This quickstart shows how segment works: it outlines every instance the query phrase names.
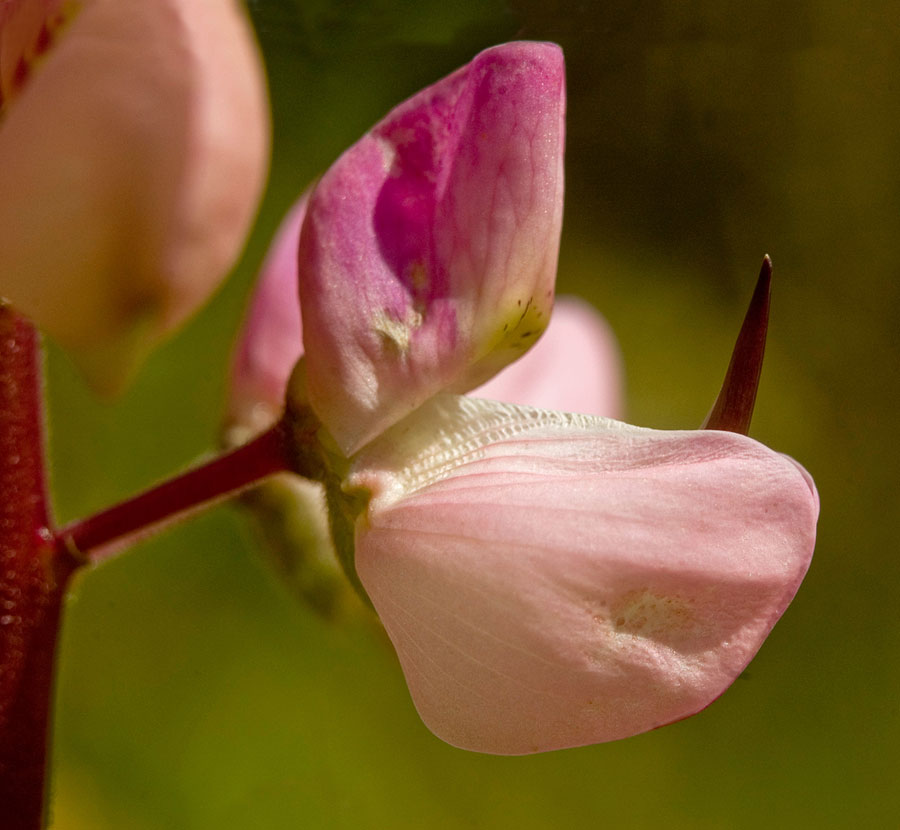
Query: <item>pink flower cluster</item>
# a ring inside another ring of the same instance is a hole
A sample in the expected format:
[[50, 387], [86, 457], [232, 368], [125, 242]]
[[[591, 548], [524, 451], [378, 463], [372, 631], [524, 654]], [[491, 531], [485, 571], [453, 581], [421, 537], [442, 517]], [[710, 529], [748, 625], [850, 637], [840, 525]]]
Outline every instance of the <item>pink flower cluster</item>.
[[[716, 431], [656, 432], [607, 419], [620, 411], [617, 352], [603, 321], [582, 305], [564, 299], [550, 317], [561, 217], [564, 93], [562, 54], [550, 43], [513, 43], [487, 50], [462, 69], [403, 103], [341, 157], [290, 213], [267, 262], [236, 357], [231, 417], [260, 426], [276, 418], [294, 361], [303, 354], [288, 395], [315, 413], [340, 489], [332, 494], [352, 520], [350, 560], [396, 649], [418, 712], [436, 734], [459, 747], [504, 754], [528, 753], [621, 738], [687, 717], [717, 698], [744, 668], [792, 599], [811, 561], [819, 502], [810, 478], [795, 462], [742, 435]], [[526, 352], [549, 321], [549, 330], [531, 351], [470, 396], [459, 397]], [[292, 301], [299, 291], [302, 324]]]

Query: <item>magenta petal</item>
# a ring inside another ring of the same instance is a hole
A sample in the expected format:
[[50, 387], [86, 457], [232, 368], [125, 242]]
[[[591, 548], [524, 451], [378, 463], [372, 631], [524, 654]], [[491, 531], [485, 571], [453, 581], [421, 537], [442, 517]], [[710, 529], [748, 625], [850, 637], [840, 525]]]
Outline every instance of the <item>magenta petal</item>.
[[819, 503], [798, 465], [748, 438], [718, 431], [658, 432], [599, 419], [544, 412], [443, 395], [398, 426], [359, 455], [347, 486], [371, 489], [372, 501], [357, 525], [356, 570], [394, 643], [419, 715], [437, 735], [456, 746], [491, 753], [520, 754], [619, 739], [684, 718], [714, 701], [747, 665], [796, 592], [812, 554]]
[[557, 297], [548, 327], [538, 342], [522, 357], [472, 392], [473, 396], [505, 402], [563, 411], [621, 418], [623, 413], [623, 374], [621, 356], [616, 339], [609, 325], [593, 307], [575, 297]]
[[438, 392], [449, 387], [460, 392], [478, 385], [527, 349], [545, 327], [551, 307], [562, 212], [564, 72], [561, 50], [550, 43], [511, 43], [484, 51], [468, 65], [398, 107], [331, 166], [312, 195], [300, 245], [300, 286], [310, 402], [347, 455]]

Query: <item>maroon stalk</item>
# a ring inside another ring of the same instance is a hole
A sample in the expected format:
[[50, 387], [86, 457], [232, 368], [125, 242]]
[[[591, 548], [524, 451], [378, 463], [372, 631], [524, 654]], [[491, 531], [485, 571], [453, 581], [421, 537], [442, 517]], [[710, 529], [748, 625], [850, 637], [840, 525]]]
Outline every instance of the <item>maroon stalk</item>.
[[203, 465], [175, 477], [141, 494], [85, 519], [74, 522], [55, 532], [57, 547], [92, 560], [100, 559], [117, 543], [132, 541], [163, 522], [182, 517], [185, 513], [216, 500], [229, 496], [269, 475], [295, 469], [296, 458], [291, 441], [291, 428], [284, 419], [252, 441]]
[[54, 531], [49, 513], [45, 472], [40, 345], [34, 327], [7, 307], [0, 304], [0, 826], [5, 830], [40, 830], [45, 820], [46, 772], [49, 767], [48, 739], [54, 674], [54, 654], [57, 643], [63, 597], [70, 576], [80, 564], [107, 555], [117, 542], [120, 546], [189, 511], [229, 495], [274, 473], [296, 471], [316, 457], [297, 448], [313, 438], [317, 422], [305, 429], [286, 419], [245, 445], [95, 515]]
[[767, 335], [771, 289], [772, 263], [767, 254], [763, 261], [758, 280], [733, 351], [731, 360], [720, 392], [701, 428], [736, 432], [744, 435], [748, 434], [760, 379]]
[[52, 703], [53, 665], [63, 593], [76, 563], [70, 558], [55, 551], [50, 533], [43, 446], [42, 393], [39, 341], [33, 326], [6, 307], [0, 305], [0, 824], [8, 830], [36, 830], [43, 825], [48, 749], [48, 729]]

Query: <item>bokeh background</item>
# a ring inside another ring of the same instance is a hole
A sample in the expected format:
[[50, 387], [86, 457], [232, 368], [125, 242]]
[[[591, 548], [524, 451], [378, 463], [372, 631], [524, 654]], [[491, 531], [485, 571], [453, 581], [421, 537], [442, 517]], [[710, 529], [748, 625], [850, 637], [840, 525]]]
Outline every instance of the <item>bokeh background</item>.
[[390, 107], [492, 44], [515, 38], [554, 39], [566, 49], [569, 85], [567, 197], [559, 289], [587, 297], [608, 317], [619, 336], [626, 368], [629, 421], [660, 428], [697, 426], [715, 397], [763, 253], [772, 254], [777, 279], [768, 353], [752, 435], [802, 461], [816, 478], [823, 503], [816, 557], [799, 595], [749, 668], [724, 697], [695, 718], [621, 742], [524, 758], [492, 758], [452, 749], [430, 736], [414, 712], [396, 662], [377, 627], [360, 616], [329, 624], [292, 597], [261, 557], [259, 537], [243, 512], [228, 504], [173, 529], [80, 578], [69, 599], [62, 651], [55, 738], [55, 828], [539, 828], [554, 827], [814, 828], [900, 826], [898, 447], [900, 279], [900, 22], [892, 2], [680, 0], [617, 0], [601, 3], [554, 0], [257, 0], [248, 4], [269, 72], [275, 132], [271, 183], [245, 257], [211, 304], [148, 362], [127, 395], [110, 405], [94, 402], [63, 354], [50, 346], [48, 366], [54, 487], [58, 517], [64, 521], [95, 511], [183, 467], [217, 446], [230, 348], [256, 269], [281, 215], [304, 187]]

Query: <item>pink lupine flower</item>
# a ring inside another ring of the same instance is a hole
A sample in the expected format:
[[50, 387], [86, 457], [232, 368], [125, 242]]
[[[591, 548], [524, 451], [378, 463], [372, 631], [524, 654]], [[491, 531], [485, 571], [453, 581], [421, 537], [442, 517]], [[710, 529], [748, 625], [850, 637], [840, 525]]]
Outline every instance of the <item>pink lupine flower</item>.
[[249, 28], [235, 0], [81, 0], [16, 0], [4, 3], [0, 17], [0, 170], [4, 196], [0, 203], [0, 294], [70, 350], [97, 386], [114, 385], [151, 343], [191, 313], [223, 278], [242, 245], [262, 189], [268, 154], [268, 117], [262, 69]]
[[797, 591], [813, 554], [818, 498], [809, 476], [794, 462], [741, 435], [715, 431], [661, 432], [608, 421], [442, 394], [377, 439], [353, 459], [343, 490], [369, 501], [355, 522], [355, 569], [397, 651], [417, 710], [432, 732], [455, 746], [491, 753], [520, 754], [613, 740], [648, 730], [694, 714], [717, 698], [745, 667]]
[[464, 67], [396, 108], [332, 166], [312, 193], [300, 240], [299, 278], [309, 401], [346, 455], [353, 452], [436, 393], [448, 387], [461, 392], [480, 384], [527, 349], [546, 326], [551, 307], [562, 213], [564, 73], [561, 50], [550, 43], [512, 43], [486, 50]]
[[[558, 51], [542, 44], [512, 44], [487, 51], [465, 68], [405, 103], [341, 158], [312, 194], [300, 232], [299, 279], [305, 356], [290, 382], [288, 414], [303, 434], [302, 452], [322, 467], [338, 554], [372, 601], [396, 649], [415, 704], [427, 726], [450, 744], [503, 755], [535, 752], [622, 738], [686, 717], [713, 702], [743, 670], [794, 595], [812, 557], [819, 501], [811, 478], [798, 464], [742, 435], [716, 431], [659, 432], [588, 414], [569, 414], [450, 394], [474, 385], [512, 356], [514, 343], [547, 320], [556, 252], [562, 181], [554, 172], [561, 148], [562, 85]], [[564, 357], [571, 335], [533, 350], [534, 379], [551, 376], [546, 391], [526, 390], [514, 374], [488, 383], [483, 392], [546, 403], [579, 380], [590, 390], [592, 367]], [[575, 410], [594, 410], [593, 399], [568, 398]], [[524, 142], [509, 139], [511, 124], [524, 133]], [[585, 342], [607, 342], [596, 330]]]

